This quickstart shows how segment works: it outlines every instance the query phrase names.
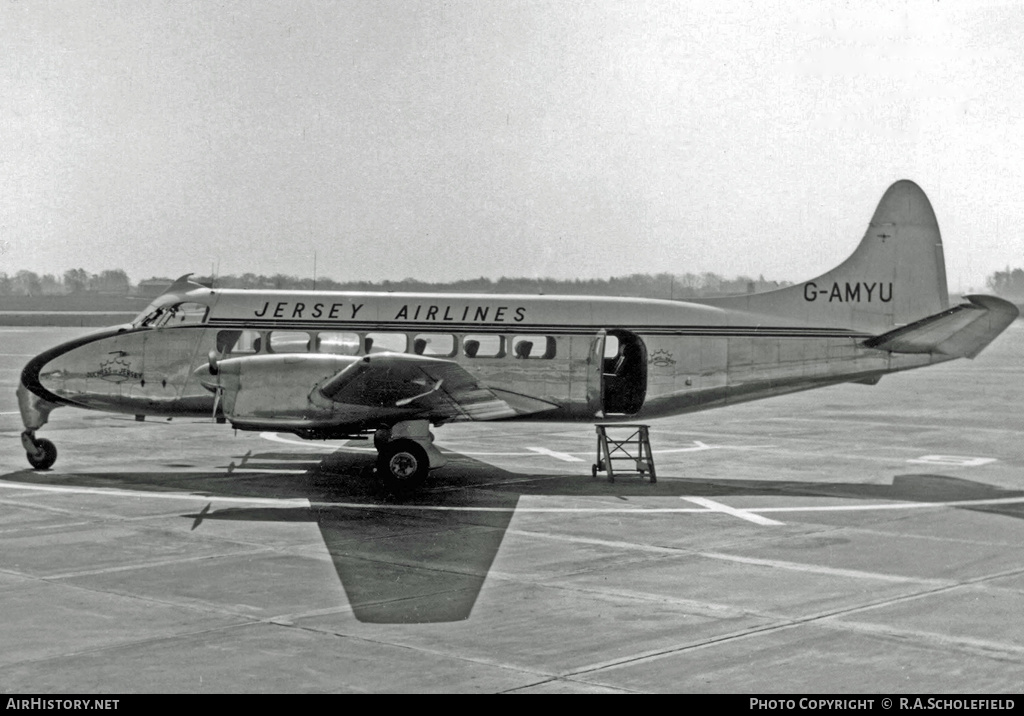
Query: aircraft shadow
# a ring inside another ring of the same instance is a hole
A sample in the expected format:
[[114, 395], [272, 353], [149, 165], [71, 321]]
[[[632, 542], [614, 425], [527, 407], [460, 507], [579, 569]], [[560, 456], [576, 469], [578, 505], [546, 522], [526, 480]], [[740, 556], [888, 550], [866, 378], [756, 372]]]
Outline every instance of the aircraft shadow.
[[[188, 463], [166, 463], [167, 471], [127, 472], [62, 475], [24, 470], [1, 476], [5, 481], [139, 491], [178, 491], [212, 498], [199, 513], [182, 514], [194, 530], [211, 520], [287, 522], [316, 522], [357, 620], [373, 623], [426, 623], [460, 621], [469, 617], [522, 495], [633, 498], [699, 496], [714, 498], [761, 495], [922, 502], [976, 501], [1024, 496], [1023, 491], [1010, 491], [973, 481], [933, 474], [897, 474], [890, 485], [766, 480], [662, 478], [655, 484], [628, 476], [613, 483], [586, 475], [519, 474], [450, 452], [448, 466], [434, 473], [426, 488], [405, 496], [389, 495], [372, 475], [373, 454], [340, 450], [325, 456], [281, 451], [237, 456], [219, 472], [182, 472]], [[212, 507], [216, 497], [303, 498], [310, 506]], [[965, 505], [966, 509], [1024, 519], [1024, 503]]]

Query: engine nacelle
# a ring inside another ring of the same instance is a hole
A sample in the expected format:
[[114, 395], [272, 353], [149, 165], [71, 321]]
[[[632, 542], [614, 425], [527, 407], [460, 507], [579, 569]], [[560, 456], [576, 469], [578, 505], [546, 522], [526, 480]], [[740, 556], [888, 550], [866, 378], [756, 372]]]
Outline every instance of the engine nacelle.
[[252, 421], [280, 421], [282, 425], [290, 425], [295, 421], [304, 421], [317, 424], [332, 422], [335, 417], [335, 405], [320, 394], [316, 387], [359, 359], [349, 356], [302, 354], [281, 354], [248, 356], [212, 361], [216, 374], [205, 365], [196, 372], [206, 374], [202, 379], [203, 384], [221, 392], [220, 404], [224, 414], [232, 423]]
[[[208, 364], [196, 370], [196, 377], [209, 389], [218, 393], [220, 410], [235, 428], [246, 430], [269, 430], [293, 432], [303, 436], [329, 437], [338, 434], [354, 433], [396, 423], [419, 412], [396, 401], [355, 404], [334, 400], [323, 389], [334, 377], [365, 359], [353, 356], [309, 354], [279, 354], [247, 356], [218, 360], [213, 356]], [[413, 384], [407, 391], [422, 391], [422, 387]]]

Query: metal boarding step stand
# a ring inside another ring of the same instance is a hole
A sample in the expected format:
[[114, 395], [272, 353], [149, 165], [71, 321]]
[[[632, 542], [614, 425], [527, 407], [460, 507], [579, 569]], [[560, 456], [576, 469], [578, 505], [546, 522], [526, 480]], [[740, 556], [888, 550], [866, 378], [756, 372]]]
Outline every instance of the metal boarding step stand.
[[[595, 425], [597, 436], [597, 463], [592, 466], [592, 474], [595, 478], [598, 472], [603, 471], [607, 473], [610, 482], [614, 482], [614, 470], [647, 474], [651, 483], [656, 483], [655, 465], [649, 438], [649, 425], [616, 423]], [[610, 431], [622, 431], [618, 435], [625, 435], [622, 439], [609, 435]], [[628, 467], [612, 468], [616, 462], [628, 465]]]

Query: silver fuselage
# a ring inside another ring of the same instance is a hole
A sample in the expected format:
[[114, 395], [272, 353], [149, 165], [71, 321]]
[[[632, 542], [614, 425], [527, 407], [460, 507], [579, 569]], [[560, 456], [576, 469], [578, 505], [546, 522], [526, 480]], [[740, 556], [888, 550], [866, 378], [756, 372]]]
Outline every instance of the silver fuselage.
[[[260, 426], [292, 430], [296, 425], [337, 426], [343, 433], [403, 419], [400, 408], [328, 405], [310, 396], [311, 388], [369, 352], [422, 352], [458, 363], [482, 385], [542, 400], [557, 407], [523, 417], [527, 419], [569, 421], [635, 420], [693, 411], [844, 382], [875, 383], [882, 374], [947, 360], [937, 353], [896, 354], [863, 346], [873, 333], [840, 326], [819, 326], [696, 303], [622, 298], [218, 290], [197, 287], [159, 298], [132, 324], [108, 329], [53, 348], [28, 362], [19, 392], [27, 428], [39, 427], [53, 407], [64, 405], [139, 415], [212, 416], [217, 398], [206, 377], [209, 360], [228, 360], [240, 354], [248, 358], [244, 389], [230, 405], [216, 407], [244, 429], [247, 417], [258, 417]], [[872, 300], [887, 300], [880, 289]]]

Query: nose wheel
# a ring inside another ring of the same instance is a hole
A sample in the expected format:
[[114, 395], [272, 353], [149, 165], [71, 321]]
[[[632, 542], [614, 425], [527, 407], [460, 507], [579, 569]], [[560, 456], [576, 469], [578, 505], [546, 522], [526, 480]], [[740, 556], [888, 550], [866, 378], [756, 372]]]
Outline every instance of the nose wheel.
[[36, 438], [31, 432], [27, 431], [22, 434], [22, 442], [26, 449], [26, 456], [28, 461], [33, 468], [39, 470], [44, 470], [48, 469], [55, 463], [57, 456], [57, 449], [52, 441], [42, 438]]

